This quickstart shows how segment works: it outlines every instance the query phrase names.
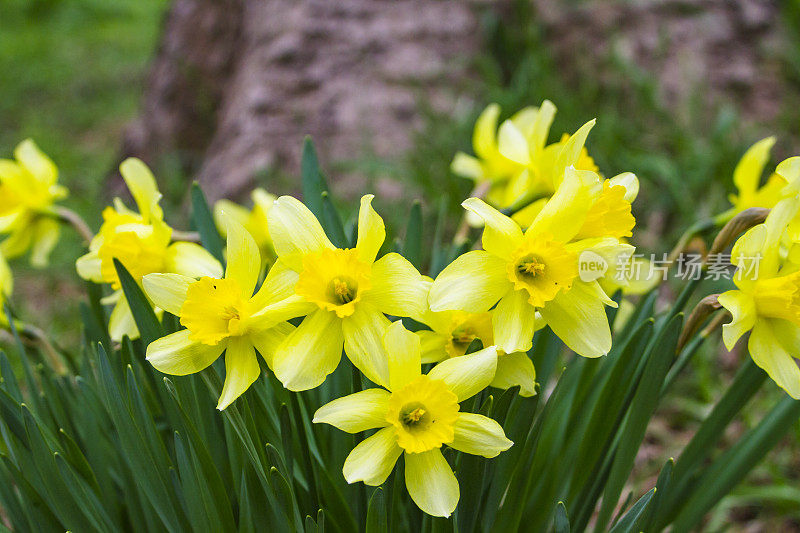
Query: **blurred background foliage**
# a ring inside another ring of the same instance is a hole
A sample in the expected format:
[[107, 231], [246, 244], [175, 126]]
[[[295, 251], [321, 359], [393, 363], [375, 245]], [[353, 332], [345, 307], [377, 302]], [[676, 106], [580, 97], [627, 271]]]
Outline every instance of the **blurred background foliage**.
[[[469, 151], [473, 121], [488, 102], [498, 102], [507, 116], [522, 107], [550, 99], [559, 107], [552, 132], [572, 132], [592, 116], [599, 120], [586, 145], [602, 171], [610, 175], [629, 169], [642, 179], [642, 191], [634, 207], [639, 224], [638, 243], [646, 252], [666, 252], [681, 232], [699, 218], [725, 209], [733, 168], [748, 145], [772, 133], [779, 137], [772, 164], [799, 151], [800, 87], [800, 2], [782, 3], [782, 44], [772, 58], [784, 89], [777, 115], [763, 120], [744, 119], [734, 99], [710, 107], [702, 96], [707, 87], [698, 86], [680, 109], [665, 104], [658, 77], [613, 51], [590, 67], [597, 75], [562, 68], [551, 46], [550, 35], [528, 2], [514, 2], [511, 15], [502, 18], [491, 10], [482, 15], [483, 52], [473, 59], [475, 75], [469, 81], [473, 103], [457, 116], [443, 116], [423, 104], [426, 125], [416, 134], [414, 148], [401, 158], [390, 161], [365, 157], [333, 169], [338, 172], [353, 171], [374, 177], [388, 175], [400, 183], [410, 206], [411, 197], [421, 197], [428, 216], [434, 217], [438, 203], [443, 203], [456, 220], [470, 184], [449, 172], [450, 161], [457, 150]], [[122, 131], [137, 114], [149, 63], [155, 51], [168, 2], [164, 0], [3, 0], [0, 4], [0, 153], [7, 158], [18, 141], [30, 136], [58, 163], [63, 183], [72, 191], [69, 203], [96, 228], [107, 196], [104, 184], [119, 160]], [[718, 343], [707, 343], [688, 369], [651, 427], [638, 461], [639, 492], [653, 485], [664, 457], [679, 451], [708, 410], [711, 400], [719, 398], [746, 354], [741, 352], [725, 353]], [[712, 514], [707, 530], [737, 530], [800, 531], [800, 427]], [[72, 265], [81, 243], [67, 231], [46, 273], [32, 271], [23, 260], [13, 264], [18, 281], [13, 301], [19, 313], [48, 330], [64, 345], [78, 342], [77, 310], [82, 290]], [[732, 442], [784, 394], [769, 383], [726, 439]], [[158, 172], [168, 206], [178, 207], [185, 198], [187, 178], [176, 167]], [[388, 226], [403, 227], [407, 209], [384, 210]], [[291, 183], [269, 188], [276, 193], [296, 192]]]

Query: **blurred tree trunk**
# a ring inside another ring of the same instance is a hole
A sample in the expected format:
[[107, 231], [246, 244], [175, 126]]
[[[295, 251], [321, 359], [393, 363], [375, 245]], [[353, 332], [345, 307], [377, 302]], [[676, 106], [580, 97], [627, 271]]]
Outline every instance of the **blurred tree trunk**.
[[466, 79], [469, 61], [477, 52], [480, 39], [474, 2], [414, 0], [175, 0], [165, 21], [161, 43], [146, 85], [141, 117], [128, 129], [124, 149], [125, 155], [136, 155], [155, 165], [166, 155], [177, 155], [184, 170], [202, 183], [211, 197], [234, 196], [250, 187], [256, 174], [274, 168], [297, 172], [303, 134], [311, 134], [328, 161], [353, 159], [369, 153], [391, 158], [409, 147], [411, 132], [420, 123], [419, 96], [438, 110], [453, 109], [455, 88]]

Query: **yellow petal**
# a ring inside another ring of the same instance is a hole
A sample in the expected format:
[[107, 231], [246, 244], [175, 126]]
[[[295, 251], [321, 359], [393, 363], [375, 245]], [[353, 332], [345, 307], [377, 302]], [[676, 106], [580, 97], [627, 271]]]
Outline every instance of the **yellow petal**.
[[390, 425], [386, 417], [389, 406], [390, 393], [383, 389], [372, 388], [333, 400], [319, 408], [314, 415], [313, 422], [329, 424], [343, 431], [350, 433], [355, 433]]
[[254, 346], [264, 359], [271, 370], [273, 367], [274, 355], [288, 336], [295, 330], [294, 326], [287, 322], [281, 322], [272, 327], [250, 333], [249, 337]]
[[389, 382], [387, 353], [383, 341], [383, 336], [390, 322], [382, 313], [366, 302], [362, 302], [355, 310], [353, 314], [342, 320], [342, 329], [344, 336], [344, 346], [346, 354], [351, 361], [368, 379], [381, 386], [388, 387]]
[[186, 298], [188, 286], [196, 280], [190, 277], [179, 274], [165, 273], [153, 273], [143, 277], [143, 287], [148, 297], [155, 305], [168, 312], [179, 317], [181, 308]]
[[232, 218], [227, 218], [227, 253], [227, 262], [225, 278], [236, 280], [241, 288], [243, 297], [249, 299], [253, 294], [260, 275], [261, 263], [261, 256], [258, 246], [253, 238], [246, 229]]
[[101, 268], [102, 261], [98, 255], [97, 251], [91, 251], [76, 259], [76, 269], [79, 276], [84, 279], [92, 281], [96, 283], [101, 283], [103, 279]]
[[495, 457], [512, 446], [513, 442], [507, 438], [501, 426], [495, 420], [479, 414], [465, 413], [460, 413], [454, 427], [455, 438], [449, 446], [462, 452], [489, 458]]
[[583, 148], [589, 133], [596, 123], [596, 119], [593, 119], [586, 123], [567, 140], [556, 159], [553, 174], [554, 186], [557, 188], [565, 176], [565, 170], [571, 166], [577, 165]]
[[474, 213], [483, 219], [485, 225], [482, 240], [484, 249], [492, 254], [507, 260], [522, 243], [523, 235], [519, 225], [511, 219], [478, 198], [470, 198], [461, 203], [464, 208]]
[[184, 242], [175, 242], [166, 249], [165, 268], [170, 272], [181, 274], [194, 278], [206, 277], [221, 278], [223, 275], [223, 269], [221, 264], [207, 251], [203, 247], [196, 243]]
[[0, 252], [8, 259], [12, 259], [21, 256], [29, 249], [33, 235], [33, 233], [29, 227], [22, 227], [12, 233], [0, 243]]
[[551, 101], [545, 100], [540, 107], [533, 125], [529, 141], [533, 149], [533, 153], [537, 155], [543, 150], [548, 138], [550, 129], [556, 112], [556, 107]]
[[396, 442], [396, 436], [394, 427], [388, 427], [380, 430], [357, 445], [350, 453], [344, 463], [343, 474], [348, 483], [353, 483], [361, 481], [370, 486], [377, 486], [382, 484], [392, 472], [394, 466], [402, 451]]
[[473, 396], [488, 386], [494, 377], [497, 364], [497, 352], [496, 347], [492, 346], [474, 353], [446, 360], [436, 365], [428, 374], [429, 378], [435, 380], [443, 380], [451, 391], [457, 395], [459, 403]]
[[620, 186], [624, 187], [626, 191], [624, 196], [624, 200], [629, 203], [633, 203], [638, 195], [639, 189], [639, 181], [635, 174], [631, 172], [626, 172], [616, 175], [608, 180], [611, 186]]
[[760, 367], [782, 388], [795, 399], [800, 399], [800, 371], [794, 358], [800, 345], [800, 328], [786, 321], [778, 319], [759, 319], [753, 328], [748, 345], [749, 352], [754, 362]]
[[449, 517], [456, 508], [460, 495], [458, 482], [449, 465], [438, 448], [426, 452], [414, 454], [405, 454], [405, 474], [406, 486], [410, 496], [417, 506], [424, 512], [432, 516]]
[[485, 251], [476, 250], [468, 252], [458, 257], [438, 275], [431, 288], [429, 296], [430, 309], [434, 311], [459, 310], [471, 312], [486, 312], [513, 287], [506, 274], [506, 263], [500, 258]]
[[372, 263], [376, 256], [385, 239], [386, 234], [383, 220], [375, 211], [371, 205], [374, 195], [369, 194], [362, 196], [358, 221], [358, 234], [356, 247], [359, 256], [361, 260], [367, 263]]
[[753, 297], [743, 291], [733, 290], [719, 295], [718, 300], [720, 304], [732, 314], [732, 322], [722, 325], [722, 334], [724, 343], [728, 350], [732, 350], [740, 337], [753, 328], [757, 318], [757, 314]]
[[54, 219], [46, 218], [38, 221], [33, 229], [34, 233], [32, 240], [31, 256], [30, 260], [32, 265], [37, 268], [42, 268], [48, 265], [50, 253], [57, 243], [60, 233], [60, 223]]
[[252, 309], [259, 309], [250, 316], [251, 320], [257, 320], [261, 327], [267, 327], [293, 318], [311, 314], [320, 308], [317, 305], [307, 301], [299, 295], [293, 295], [289, 297], [261, 308], [256, 305], [255, 297], [249, 304]]
[[593, 203], [592, 185], [599, 181], [599, 176], [593, 172], [576, 170], [572, 167], [568, 167], [564, 174], [564, 179], [553, 195], [539, 212], [530, 227], [526, 232], [526, 236], [547, 233], [551, 235], [553, 239], [559, 242], [567, 242], [573, 238], [581, 228]]
[[268, 222], [273, 243], [277, 254], [285, 259], [291, 267], [298, 271], [302, 269], [302, 255], [333, 247], [318, 221], [308, 208], [295, 198], [287, 196], [282, 196], [276, 200], [268, 215]]
[[420, 342], [419, 337], [405, 328], [399, 319], [387, 327], [383, 339], [388, 357], [389, 390], [398, 390], [421, 375]]
[[480, 180], [484, 177], [483, 167], [478, 159], [462, 152], [457, 152], [451, 164], [450, 169], [454, 174], [477, 181]]
[[419, 319], [428, 311], [427, 300], [430, 285], [410, 262], [399, 254], [393, 252], [385, 255], [373, 264], [370, 279], [373, 286], [364, 294], [363, 298], [385, 313], [396, 316], [405, 316]]
[[495, 376], [489, 386], [502, 389], [507, 389], [516, 386], [520, 387], [519, 395], [525, 397], [536, 395], [535, 380], [536, 375], [534, 365], [527, 353], [519, 352], [498, 356], [498, 361]]
[[136, 158], [128, 158], [120, 164], [120, 172], [128, 187], [139, 209], [139, 211], [145, 221], [149, 221], [153, 219], [163, 220], [163, 212], [158, 203], [162, 196], [157, 187], [154, 176], [148, 167], [140, 160]]
[[228, 342], [225, 357], [226, 374], [222, 392], [217, 405], [217, 410], [223, 410], [246, 391], [252, 383], [256, 381], [261, 373], [254, 347], [246, 337], [232, 337]]
[[56, 183], [58, 173], [57, 168], [53, 162], [41, 151], [31, 139], [26, 139], [15, 148], [14, 155], [16, 159], [39, 183], [49, 186]]
[[733, 175], [734, 184], [740, 193], [754, 193], [759, 186], [764, 167], [769, 159], [770, 152], [776, 141], [776, 137], [769, 137], [759, 141], [750, 147], [745, 153], [735, 168]]
[[787, 196], [800, 194], [800, 157], [795, 156], [787, 159], [778, 164], [776, 168], [775, 173], [782, 177], [787, 183], [783, 192]]
[[123, 295], [117, 302], [110, 315], [108, 328], [111, 339], [118, 342], [122, 340], [124, 336], [128, 336], [132, 340], [139, 338], [140, 333], [134, 319], [127, 301]]
[[596, 282], [575, 282], [569, 291], [561, 291], [555, 298], [540, 309], [541, 315], [556, 335], [572, 350], [585, 357], [598, 357], [606, 354], [610, 350], [612, 341], [604, 305], [610, 301]]
[[523, 290], [516, 290], [510, 292], [500, 300], [492, 315], [493, 335], [496, 346], [507, 353], [511, 353], [519, 351], [526, 352], [531, 348], [533, 335], [535, 328], [535, 309], [528, 301], [529, 297], [527, 292]]
[[492, 158], [495, 154], [497, 149], [496, 137], [497, 123], [500, 112], [500, 106], [493, 103], [488, 106], [479, 116], [476, 122], [473, 135], [473, 147], [475, 154], [484, 159]]
[[445, 347], [448, 340], [446, 336], [433, 331], [423, 330], [415, 332], [420, 338], [421, 363], [424, 364], [438, 362], [447, 358], [447, 353]]
[[226, 216], [232, 218], [243, 226], [246, 226], [250, 216], [250, 211], [246, 208], [236, 203], [226, 199], [222, 199], [215, 202], [213, 210], [213, 216], [216, 226], [222, 236], [227, 236]]
[[521, 165], [528, 165], [530, 162], [530, 156], [527, 142], [523, 134], [514, 124], [511, 120], [506, 120], [499, 127], [497, 140], [498, 144], [498, 150], [503, 156], [512, 161]]
[[257, 293], [253, 298], [254, 307], [258, 309], [285, 299], [295, 294], [294, 288], [298, 280], [298, 274], [293, 270], [282, 260], [278, 259], [271, 267], [262, 285]]
[[323, 310], [318, 310], [304, 319], [300, 326], [291, 333], [273, 356], [273, 370], [276, 376], [288, 390], [297, 391], [315, 388], [325, 380], [326, 376], [335, 370], [341, 358], [343, 339], [340, 321], [334, 313]]
[[221, 354], [225, 347], [224, 343], [213, 346], [190, 340], [190, 332], [186, 330], [181, 330], [156, 340], [148, 345], [145, 358], [160, 372], [172, 375], [186, 375], [196, 373], [201, 371], [213, 363]]

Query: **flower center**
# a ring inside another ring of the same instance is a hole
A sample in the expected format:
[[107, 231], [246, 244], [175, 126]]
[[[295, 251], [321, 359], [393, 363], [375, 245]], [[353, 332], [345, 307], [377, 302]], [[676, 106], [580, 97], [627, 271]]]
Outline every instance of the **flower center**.
[[442, 380], [432, 380], [424, 375], [419, 377], [402, 388], [393, 392], [389, 401], [389, 408], [386, 419], [396, 428], [398, 445], [409, 453], [419, 453], [440, 447], [444, 443], [452, 442], [454, 435], [454, 425], [458, 417], [459, 406], [456, 395], [448, 389]]
[[453, 312], [453, 316], [450, 325], [450, 342], [446, 344], [445, 349], [449, 357], [457, 357], [465, 354], [470, 345], [475, 339], [479, 339], [485, 347], [493, 344], [493, 333], [492, 328], [491, 313], [473, 313]]
[[515, 254], [515, 259], [508, 263], [508, 278], [514, 285], [515, 290], [524, 290], [528, 292], [530, 304], [536, 307], [542, 307], [546, 302], [551, 300], [562, 290], [568, 290], [578, 273], [577, 255], [569, 250], [562, 244], [551, 240], [545, 235], [527, 237]]
[[307, 255], [303, 257], [303, 269], [299, 274], [298, 281], [295, 287], [295, 292], [310, 302], [317, 304], [320, 308], [336, 312], [338, 316], [342, 318], [352, 314], [363, 293], [370, 288], [371, 265], [360, 260], [356, 249], [328, 249]]
[[244, 335], [247, 331], [247, 320], [248, 316], [246, 303], [242, 297], [240, 288], [237, 282], [231, 279], [219, 279], [204, 277], [189, 286], [186, 299], [180, 311], [180, 323], [190, 330], [190, 338], [209, 345], [215, 345], [227, 337]]

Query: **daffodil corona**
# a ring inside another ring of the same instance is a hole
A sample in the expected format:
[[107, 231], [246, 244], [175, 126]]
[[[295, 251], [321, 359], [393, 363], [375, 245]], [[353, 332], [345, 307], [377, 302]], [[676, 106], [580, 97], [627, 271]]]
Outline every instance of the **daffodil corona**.
[[368, 485], [378, 486], [387, 479], [400, 455], [404, 455], [406, 487], [412, 499], [421, 510], [435, 516], [450, 516], [455, 509], [460, 495], [458, 482], [440, 448], [446, 445], [462, 452], [493, 458], [513, 445], [498, 423], [482, 415], [461, 412], [459, 404], [488, 386], [495, 373], [497, 361], [496, 348], [492, 346], [471, 354], [451, 359], [437, 365], [426, 375], [421, 374], [420, 338], [408, 331], [398, 321], [388, 326], [383, 340], [389, 359], [389, 379], [386, 390], [379, 388], [369, 389], [337, 399], [321, 407], [314, 415], [314, 423], [327, 423], [347, 432], [356, 433], [375, 428], [381, 429], [357, 445], [348, 456], [343, 467], [343, 474], [348, 483], [363, 482]]
[[16, 161], [0, 159], [0, 233], [9, 235], [0, 243], [0, 251], [9, 259], [20, 256], [31, 249], [30, 262], [38, 268], [47, 265], [50, 254], [58, 240], [60, 233], [60, 226], [54, 206], [56, 202], [67, 196], [67, 189], [57, 183], [58, 171], [54, 163], [36, 146], [32, 140], [28, 139], [19, 144], [14, 151]]
[[278, 258], [264, 284], [277, 290], [278, 286], [290, 287], [293, 293], [280, 310], [277, 305], [273, 313], [284, 319], [306, 315], [302, 323], [286, 340], [274, 356], [274, 371], [279, 380], [290, 390], [303, 390], [317, 387], [338, 366], [343, 348], [352, 363], [375, 383], [385, 386], [388, 382], [388, 358], [381, 340], [389, 321], [385, 315], [419, 317], [426, 311], [427, 284], [413, 265], [397, 253], [389, 253], [375, 260], [385, 238], [385, 228], [382, 220], [371, 206], [372, 194], [361, 197], [357, 242], [354, 248], [342, 249], [333, 246], [318, 221], [305, 205], [292, 197], [284, 196], [276, 200], [268, 215], [270, 232]]
[[198, 372], [209, 366], [224, 352], [226, 373], [225, 380], [217, 408], [222, 410], [242, 394], [261, 375], [256, 353], [256, 349], [265, 360], [268, 366], [272, 366], [276, 347], [295, 329], [288, 323], [271, 319], [265, 309], [284, 297], [284, 293], [272, 293], [264, 287], [253, 295], [260, 273], [261, 259], [257, 244], [247, 231], [231, 218], [226, 220], [228, 260], [224, 278], [204, 276], [199, 279], [173, 273], [156, 273], [146, 275], [143, 280], [144, 288], [149, 298], [159, 307], [179, 317], [185, 329], [156, 340], [147, 347], [147, 360], [158, 370], [167, 374], [184, 375]]

